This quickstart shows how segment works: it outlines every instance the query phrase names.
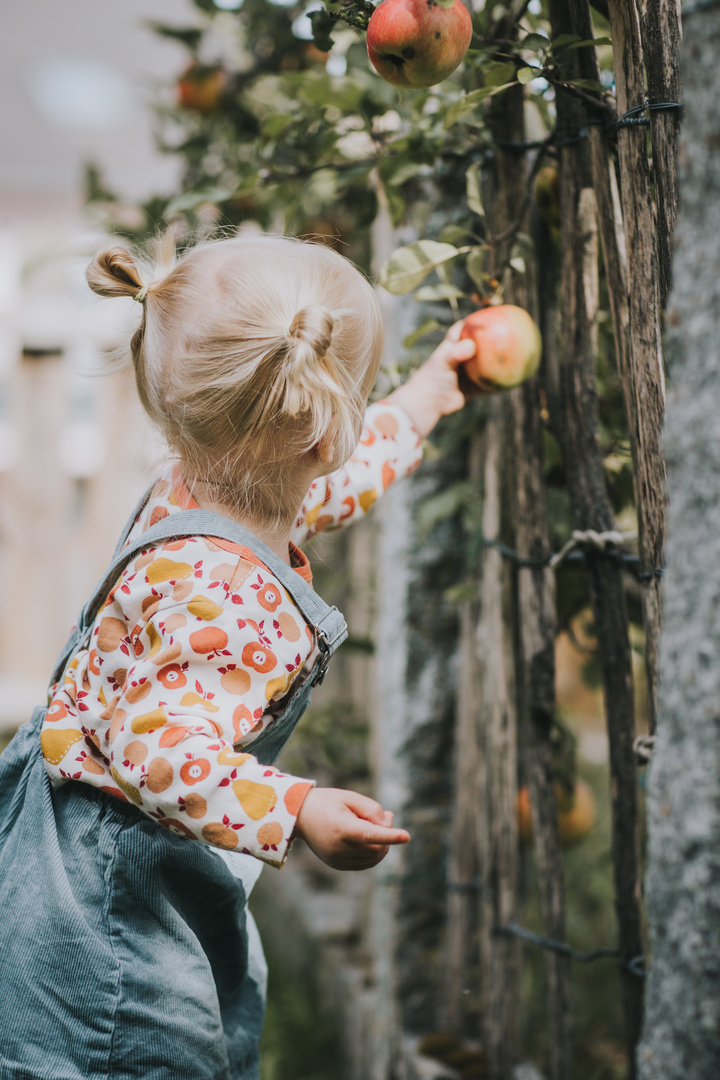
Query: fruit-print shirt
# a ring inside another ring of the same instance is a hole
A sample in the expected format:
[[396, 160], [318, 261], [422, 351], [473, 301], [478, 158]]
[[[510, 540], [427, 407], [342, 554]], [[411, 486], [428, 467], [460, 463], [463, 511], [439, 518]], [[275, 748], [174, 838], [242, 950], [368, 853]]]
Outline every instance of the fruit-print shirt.
[[[273, 709], [309, 659], [311, 665], [316, 654], [312, 631], [281, 584], [250, 549], [218, 538], [198, 536], [151, 546], [133, 559], [117, 581], [95, 621], [87, 647], [75, 652], [54, 688], [40, 739], [46, 767], [54, 784], [78, 779], [137, 806], [148, 816], [177, 834], [223, 849], [247, 853], [278, 867], [284, 861], [299, 809], [313, 782], [262, 764], [252, 754], [252, 740], [274, 720]], [[313, 579], [308, 560], [296, 545], [318, 533], [359, 520], [390, 482], [409, 473], [421, 459], [420, 441], [406, 414], [397, 406], [383, 402], [369, 407], [360, 443], [350, 463], [331, 475], [313, 482], [291, 533], [290, 564], [308, 583]], [[129, 541], [159, 520], [183, 509], [197, 508], [177, 466], [157, 480], [148, 503], [130, 532]]]

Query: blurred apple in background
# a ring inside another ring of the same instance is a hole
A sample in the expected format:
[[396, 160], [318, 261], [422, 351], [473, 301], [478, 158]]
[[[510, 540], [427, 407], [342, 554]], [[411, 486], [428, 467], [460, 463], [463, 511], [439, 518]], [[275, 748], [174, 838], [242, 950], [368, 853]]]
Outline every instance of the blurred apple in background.
[[[582, 779], [576, 779], [572, 792], [560, 783], [555, 785], [557, 808], [558, 829], [561, 842], [568, 844], [575, 842], [583, 838], [595, 824], [596, 816], [595, 798], [589, 786]], [[518, 793], [516, 806], [518, 830], [522, 839], [528, 843], [532, 837], [532, 815], [528, 787], [523, 785]]]
[[227, 87], [228, 81], [228, 74], [223, 68], [215, 66], [211, 67], [195, 63], [186, 70], [177, 84], [177, 99], [179, 104], [184, 107], [202, 112], [210, 112], [217, 108]]

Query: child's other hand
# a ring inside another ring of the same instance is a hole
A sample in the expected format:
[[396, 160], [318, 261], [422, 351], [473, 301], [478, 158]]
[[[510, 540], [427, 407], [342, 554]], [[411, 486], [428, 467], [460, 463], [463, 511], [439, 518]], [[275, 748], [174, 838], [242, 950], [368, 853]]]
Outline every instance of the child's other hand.
[[392, 828], [393, 813], [385, 810], [374, 800], [352, 791], [332, 788], [313, 788], [306, 796], [297, 817], [295, 835], [303, 839], [318, 858], [334, 869], [343, 870], [362, 870], [375, 866], [386, 856], [390, 845], [409, 842], [410, 836], [405, 830]]
[[461, 321], [454, 324], [448, 331], [444, 340], [421, 367], [413, 373], [409, 380], [390, 395], [388, 400], [400, 406], [407, 414], [421, 438], [427, 436], [441, 417], [463, 408], [466, 398], [458, 383], [458, 367], [475, 354], [475, 343], [468, 339], [459, 340], [462, 325]]

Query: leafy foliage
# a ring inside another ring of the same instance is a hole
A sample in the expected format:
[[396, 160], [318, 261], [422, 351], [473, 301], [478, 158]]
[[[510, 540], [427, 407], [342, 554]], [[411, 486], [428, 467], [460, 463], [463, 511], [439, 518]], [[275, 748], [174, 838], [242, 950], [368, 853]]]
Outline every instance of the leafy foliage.
[[143, 238], [167, 221], [182, 218], [192, 230], [209, 221], [233, 226], [252, 219], [265, 227], [296, 232], [328, 231], [336, 235], [368, 229], [380, 201], [389, 209], [394, 225], [410, 219], [422, 236], [431, 188], [442, 191], [448, 171], [466, 170], [470, 236], [476, 244], [467, 246], [466, 270], [478, 288], [502, 274], [499, 266], [486, 276], [477, 253], [492, 238], [485, 235], [478, 169], [494, 148], [483, 113], [484, 103], [522, 83], [540, 140], [549, 143], [553, 122], [553, 86], [566, 83], [562, 57], [587, 43], [566, 35], [551, 42], [545, 16], [527, 13], [507, 38], [505, 5], [475, 14], [472, 46], [463, 66], [452, 78], [426, 91], [401, 91], [380, 80], [368, 63], [362, 32], [374, 7], [365, 1], [332, 3], [308, 12], [304, 3], [289, 6], [268, 0], [244, 0], [235, 13], [217, 8], [212, 0], [195, 0], [197, 24], [180, 28], [152, 22], [153, 31], [181, 42], [188, 51], [188, 76], [199, 84], [220, 68], [228, 76], [214, 103], [200, 107], [183, 106], [181, 89], [172, 86], [157, 110], [158, 138], [163, 150], [180, 157], [184, 166], [179, 195], [153, 199], [142, 208], [142, 222], [128, 222], [126, 214], [115, 214], [108, 194], [88, 185], [89, 199], [123, 236]]

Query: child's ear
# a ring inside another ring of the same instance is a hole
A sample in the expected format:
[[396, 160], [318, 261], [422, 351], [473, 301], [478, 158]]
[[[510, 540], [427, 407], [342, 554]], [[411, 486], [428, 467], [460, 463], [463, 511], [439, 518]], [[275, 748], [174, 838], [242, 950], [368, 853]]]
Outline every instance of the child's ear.
[[328, 431], [317, 444], [316, 450], [319, 460], [326, 464], [332, 463], [335, 455], [334, 438], [334, 432]]

